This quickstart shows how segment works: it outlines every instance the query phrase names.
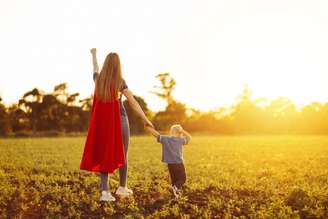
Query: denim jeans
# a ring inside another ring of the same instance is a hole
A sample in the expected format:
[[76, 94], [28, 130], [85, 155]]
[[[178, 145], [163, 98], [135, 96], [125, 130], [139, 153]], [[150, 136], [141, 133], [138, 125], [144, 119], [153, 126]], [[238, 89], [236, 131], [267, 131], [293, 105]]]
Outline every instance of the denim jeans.
[[[119, 169], [120, 186], [126, 186], [127, 182], [128, 161], [128, 149], [130, 134], [129, 124], [128, 117], [126, 113], [121, 113], [121, 121], [122, 127], [123, 139], [125, 158], [125, 165], [120, 168]], [[108, 173], [100, 173], [100, 184], [101, 190], [107, 190], [109, 189], [108, 182]]]

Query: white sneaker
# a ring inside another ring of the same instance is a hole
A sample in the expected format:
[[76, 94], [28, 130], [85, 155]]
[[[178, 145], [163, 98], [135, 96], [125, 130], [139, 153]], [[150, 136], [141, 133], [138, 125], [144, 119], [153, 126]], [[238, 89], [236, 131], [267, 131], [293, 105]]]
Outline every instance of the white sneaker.
[[119, 186], [118, 189], [117, 189], [115, 194], [120, 196], [121, 197], [127, 197], [133, 194], [133, 191], [130, 189], [126, 187]]
[[114, 196], [112, 196], [111, 192], [107, 191], [105, 191], [105, 190], [101, 192], [100, 202], [101, 201], [110, 201], [108, 202], [114, 201], [116, 200]]

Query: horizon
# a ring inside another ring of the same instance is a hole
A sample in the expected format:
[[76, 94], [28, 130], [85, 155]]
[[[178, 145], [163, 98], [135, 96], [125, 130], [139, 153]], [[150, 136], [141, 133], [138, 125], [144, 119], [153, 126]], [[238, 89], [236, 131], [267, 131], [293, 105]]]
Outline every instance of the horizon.
[[123, 68], [123, 75], [134, 94], [143, 97], [151, 110], [156, 111], [163, 109], [165, 102], [149, 92], [158, 84], [155, 77], [159, 73], [168, 72], [176, 79], [177, 85], [172, 96], [189, 107], [205, 111], [210, 111], [234, 103], [246, 83], [253, 92], [253, 98], [265, 98], [271, 100], [281, 96], [289, 99], [299, 107], [314, 102], [328, 103], [328, 41], [328, 3], [322, 0], [314, 2], [293, 0], [263, 1], [252, 0], [247, 2], [231, 1], [186, 1], [172, 2], [131, 1], [113, 2], [104, 1], [94, 2], [65, 1], [45, 2], [36, 0], [24, 1], [0, 1], [1, 29], [0, 53], [2, 78], [0, 82], [0, 95], [6, 105], [17, 102], [24, 93], [36, 87], [50, 93], [54, 86], [67, 81], [69, 92], [79, 92], [82, 99], [92, 94], [93, 89], [91, 56], [89, 50], [93, 47], [97, 48], [100, 68], [107, 53], [115, 51], [120, 54]]
[[[250, 92], [250, 101], [251, 101], [258, 107], [263, 109], [268, 106], [272, 103], [277, 100], [286, 100], [291, 102], [295, 107], [296, 111], [300, 112], [301, 111], [303, 107], [305, 107], [309, 106], [314, 103], [325, 105], [328, 104], [328, 100], [327, 102], [321, 101], [312, 101], [307, 103], [301, 104], [297, 104], [287, 97], [281, 96], [277, 96], [276, 98], [270, 99], [269, 99], [265, 97], [259, 97], [255, 98], [254, 99], [252, 90], [246, 83], [239, 94], [239, 95], [235, 97], [233, 101], [229, 104], [218, 106], [212, 109], [206, 110], [204, 110], [190, 106], [189, 105], [184, 103], [183, 101], [175, 99], [174, 100], [185, 105], [186, 109], [198, 111], [202, 113], [215, 112], [221, 109], [225, 109], [229, 111], [231, 110], [230, 108], [235, 106], [236, 103], [238, 103], [239, 99], [242, 95], [245, 88]], [[24, 94], [33, 90], [34, 89], [38, 89], [39, 93], [40, 91], [41, 96], [51, 94], [49, 95], [54, 95], [54, 91], [49, 92], [37, 87], [34, 87], [22, 94], [22, 99]], [[166, 107], [168, 103], [164, 100], [158, 97], [156, 98], [162, 102], [165, 107], [162, 109], [154, 110], [150, 108], [148, 103], [143, 97], [139, 96], [138, 96], [145, 100], [148, 108], [150, 110], [153, 112], [158, 112]], [[79, 93], [77, 101], [76, 106], [80, 106], [81, 105], [77, 102], [80, 100], [91, 97], [92, 98], [91, 94], [90, 96], [82, 97], [78, 91], [72, 91], [67, 93], [67, 95], [71, 95], [77, 93]], [[13, 105], [18, 103], [20, 99], [19, 98], [16, 102], [8, 103], [10, 104], [6, 103], [2, 99], [1, 102], [7, 107], [9, 107]], [[69, 86], [66, 81], [59, 84], [67, 84], [66, 85], [68, 89]], [[124, 101], [127, 98], [123, 98]], [[57, 83], [54, 87], [58, 85]]]

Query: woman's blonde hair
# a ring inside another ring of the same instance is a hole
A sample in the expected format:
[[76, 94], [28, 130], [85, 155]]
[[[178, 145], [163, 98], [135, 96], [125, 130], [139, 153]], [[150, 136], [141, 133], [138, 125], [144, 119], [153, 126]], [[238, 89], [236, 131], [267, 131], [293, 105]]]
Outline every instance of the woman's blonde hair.
[[120, 90], [123, 84], [123, 80], [122, 75], [120, 59], [118, 54], [116, 53], [109, 53], [106, 58], [103, 65], [102, 69], [100, 73], [96, 79], [95, 93], [96, 97], [105, 102], [113, 101], [118, 99], [119, 93]]

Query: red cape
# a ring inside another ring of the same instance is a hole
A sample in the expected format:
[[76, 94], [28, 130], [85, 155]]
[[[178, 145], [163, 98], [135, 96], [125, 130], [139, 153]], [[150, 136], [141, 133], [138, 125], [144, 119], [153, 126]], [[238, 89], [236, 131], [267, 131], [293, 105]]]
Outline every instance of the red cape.
[[120, 108], [119, 99], [111, 102], [102, 102], [94, 96], [91, 115], [86, 142], [85, 144], [84, 151], [80, 166], [80, 169], [95, 172], [103, 172], [112, 173], [116, 169], [124, 165], [125, 164], [123, 139], [122, 138], [122, 132]]

